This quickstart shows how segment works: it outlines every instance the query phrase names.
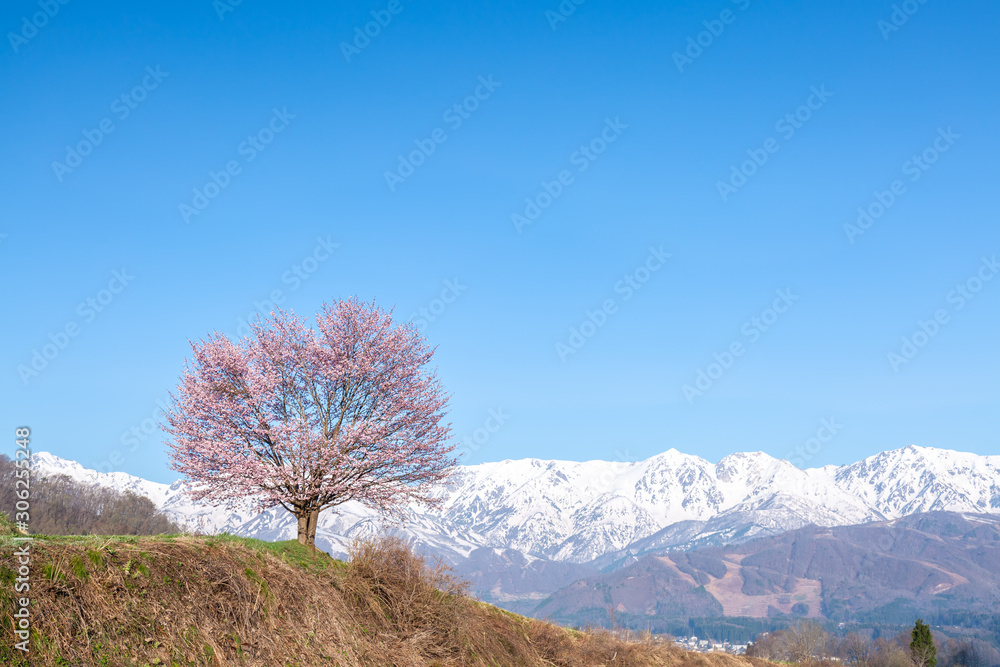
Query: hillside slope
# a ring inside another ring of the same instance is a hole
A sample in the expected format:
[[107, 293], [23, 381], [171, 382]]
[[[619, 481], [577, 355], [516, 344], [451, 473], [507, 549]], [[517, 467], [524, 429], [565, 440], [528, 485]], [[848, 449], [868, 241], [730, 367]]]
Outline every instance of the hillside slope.
[[809, 527], [732, 546], [651, 553], [622, 569], [576, 581], [547, 598], [535, 613], [567, 623], [599, 622], [613, 603], [623, 622], [630, 613], [637, 624], [657, 628], [654, 620], [698, 616], [774, 618], [778, 616], [824, 618], [836, 621], [908, 623], [920, 615], [996, 614], [1000, 608], [1000, 519], [995, 516], [932, 512], [884, 522], [833, 528]]
[[40, 538], [31, 543], [31, 643], [27, 658], [16, 648], [11, 626], [14, 603], [13, 545], [9, 539], [0, 540], [0, 606], [6, 630], [0, 634], [0, 665], [240, 665], [277, 667], [287, 665], [533, 665], [660, 665], [676, 667], [763, 667], [763, 662], [722, 655], [706, 656], [685, 653], [664, 643], [626, 642], [610, 635], [577, 632], [518, 616], [465, 597], [446, 574], [430, 569], [397, 541], [360, 547], [349, 564], [319, 554], [313, 558], [296, 543], [268, 543], [222, 535], [210, 538], [176, 537], [144, 538]]

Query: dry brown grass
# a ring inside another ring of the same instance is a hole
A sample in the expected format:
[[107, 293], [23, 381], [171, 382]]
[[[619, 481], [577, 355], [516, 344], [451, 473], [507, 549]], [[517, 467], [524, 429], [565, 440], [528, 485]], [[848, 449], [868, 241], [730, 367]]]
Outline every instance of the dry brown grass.
[[14, 610], [10, 577], [11, 545], [0, 543], [0, 606], [5, 627], [0, 635], [0, 665], [238, 665], [277, 667], [287, 665], [396, 666], [451, 665], [741, 667], [767, 663], [729, 656], [689, 654], [649, 637], [624, 638], [607, 632], [579, 632], [528, 619], [465, 597], [463, 585], [442, 569], [414, 556], [400, 541], [356, 544], [349, 564], [339, 563], [322, 554], [313, 561], [297, 544], [267, 545], [252, 540], [180, 537], [172, 538], [36, 540], [32, 564], [32, 651], [27, 662], [14, 648], [10, 614]]

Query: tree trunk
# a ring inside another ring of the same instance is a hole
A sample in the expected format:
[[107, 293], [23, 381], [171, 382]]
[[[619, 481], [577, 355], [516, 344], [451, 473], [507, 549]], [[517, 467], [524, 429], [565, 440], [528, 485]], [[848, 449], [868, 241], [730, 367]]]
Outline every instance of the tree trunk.
[[298, 525], [297, 538], [298, 542], [304, 546], [308, 546], [312, 555], [315, 555], [315, 538], [319, 514], [319, 510], [303, 510], [297, 516]]
[[315, 510], [310, 513], [307, 540], [312, 554], [314, 557], [316, 552], [315, 543], [315, 539], [318, 522], [319, 510]]
[[297, 541], [304, 546], [307, 546], [308, 513], [303, 510], [299, 510], [296, 514], [297, 520]]

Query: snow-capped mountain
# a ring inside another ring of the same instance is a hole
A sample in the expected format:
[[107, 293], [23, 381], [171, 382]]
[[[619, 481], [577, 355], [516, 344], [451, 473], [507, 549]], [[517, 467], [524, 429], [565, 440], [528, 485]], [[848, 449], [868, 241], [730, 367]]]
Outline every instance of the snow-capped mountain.
[[[833, 482], [828, 469], [803, 470], [759, 452], [728, 455], [717, 464], [672, 449], [644, 461], [633, 463], [542, 461], [530, 459], [465, 467], [446, 492], [442, 519], [484, 538], [486, 546], [516, 549], [528, 554], [584, 563], [609, 552], [618, 551], [669, 526], [684, 522], [704, 522], [726, 515], [777, 506], [785, 509], [773, 523], [759, 528], [780, 532], [808, 524], [844, 525], [882, 518], [882, 513]], [[759, 532], [756, 527], [750, 527], [747, 538]]]
[[903, 449], [884, 452], [849, 466], [833, 469], [836, 484], [877, 509], [887, 517], [893, 518], [930, 511], [946, 511], [961, 507], [965, 511], [988, 513], [1000, 513], [1000, 456], [979, 456], [974, 454], [940, 449], [909, 446]]
[[[342, 555], [353, 538], [389, 530], [409, 538], [424, 549], [454, 562], [483, 547], [515, 551], [544, 560], [586, 563], [600, 559], [611, 563], [627, 555], [680, 546], [743, 541], [757, 536], [774, 535], [809, 525], [842, 526], [896, 518], [930, 510], [1000, 514], [1000, 456], [984, 456], [947, 450], [911, 446], [879, 454], [853, 464], [803, 470], [761, 452], [733, 454], [716, 463], [672, 449], [638, 463], [514, 460], [459, 467], [450, 483], [438, 490], [444, 506], [439, 510], [411, 508], [403, 522], [387, 526], [376, 513], [354, 502], [322, 513], [316, 537], [318, 545], [333, 554]], [[41, 451], [33, 456], [33, 465], [39, 474], [65, 474], [77, 480], [144, 494], [184, 528], [208, 533], [224, 531], [271, 540], [295, 538], [295, 520], [280, 508], [257, 514], [250, 508], [233, 510], [192, 503], [183, 493], [184, 483], [159, 484], [122, 473], [99, 473]]]

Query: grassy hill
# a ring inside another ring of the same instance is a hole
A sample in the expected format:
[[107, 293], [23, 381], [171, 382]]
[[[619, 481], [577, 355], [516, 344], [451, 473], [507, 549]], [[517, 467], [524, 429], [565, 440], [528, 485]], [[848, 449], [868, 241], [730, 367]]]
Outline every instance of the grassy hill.
[[573, 631], [507, 612], [464, 596], [461, 586], [440, 569], [433, 569], [397, 542], [360, 546], [349, 564], [320, 553], [313, 557], [296, 542], [270, 543], [228, 536], [88, 537], [36, 537], [31, 548], [31, 651], [26, 658], [15, 646], [13, 630], [15, 559], [10, 538], [0, 538], [0, 602], [5, 629], [0, 634], [0, 665], [265, 665], [272, 667], [287, 665], [652, 665], [683, 667], [759, 667], [767, 663], [729, 656], [690, 654], [654, 641], [625, 641], [609, 634]]

